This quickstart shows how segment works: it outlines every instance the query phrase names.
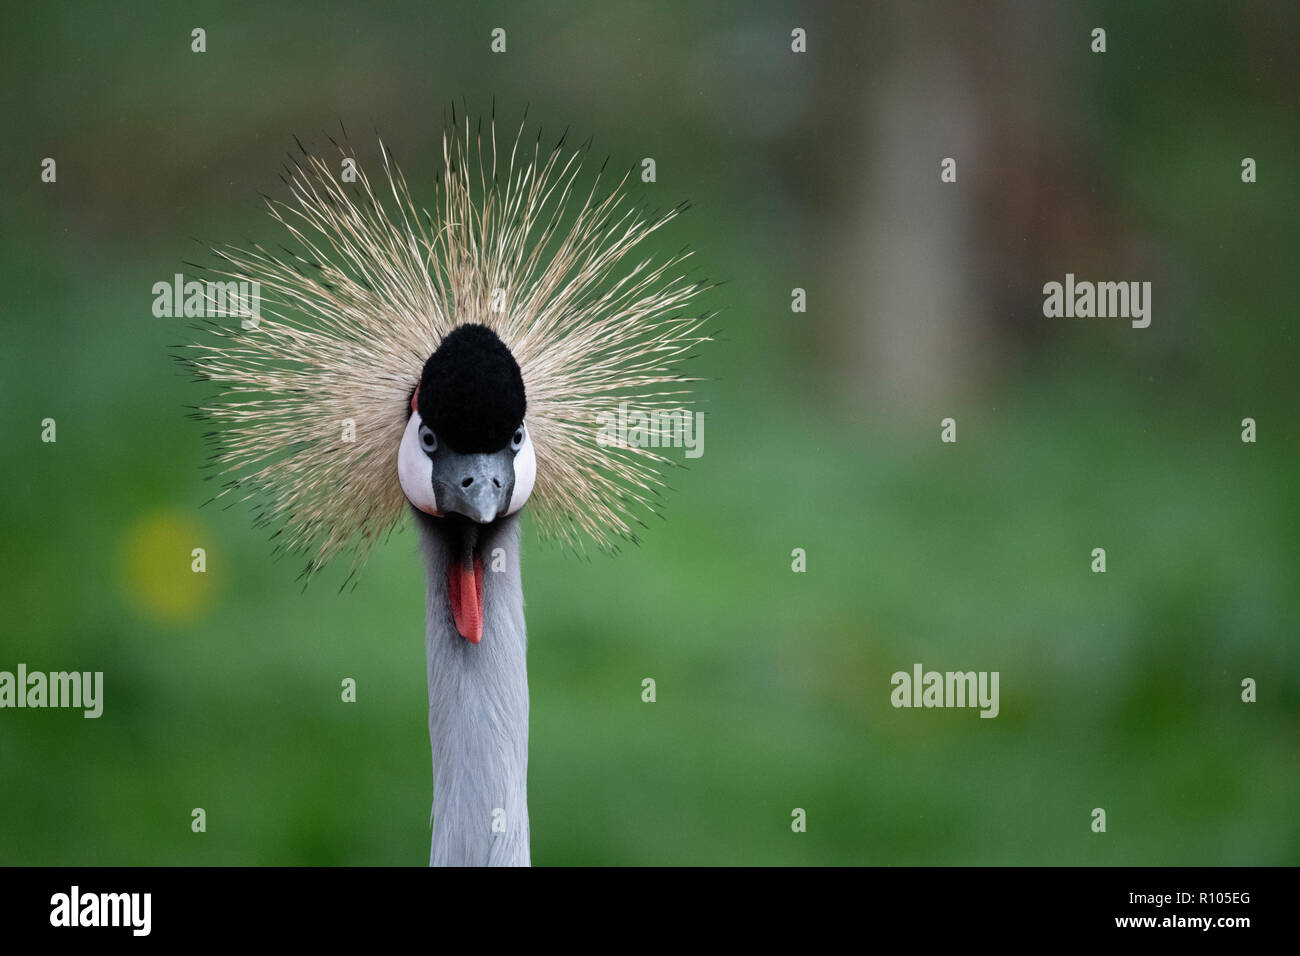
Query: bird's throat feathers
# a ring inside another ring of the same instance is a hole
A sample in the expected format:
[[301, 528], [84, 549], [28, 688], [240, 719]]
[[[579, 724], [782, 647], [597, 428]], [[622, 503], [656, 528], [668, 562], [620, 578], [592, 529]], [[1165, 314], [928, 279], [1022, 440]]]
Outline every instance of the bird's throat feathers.
[[445, 608], [445, 620], [464, 642], [475, 645], [490, 637], [491, 626], [498, 612], [508, 612], [514, 599], [523, 607], [517, 563], [519, 533], [517, 516], [507, 516], [486, 524], [475, 523], [458, 515], [433, 516], [415, 511], [424, 542], [430, 577], [429, 614]]
[[[434, 775], [434, 803], [431, 863], [447, 865], [528, 864], [529, 838], [526, 795], [528, 708], [525, 623], [519, 562], [520, 528], [518, 514], [473, 527], [475, 538], [471, 543], [453, 521], [416, 512], [427, 569], [426, 643], [430, 734]], [[482, 640], [473, 644], [465, 633], [465, 609], [457, 613], [456, 586], [462, 603], [472, 586]]]

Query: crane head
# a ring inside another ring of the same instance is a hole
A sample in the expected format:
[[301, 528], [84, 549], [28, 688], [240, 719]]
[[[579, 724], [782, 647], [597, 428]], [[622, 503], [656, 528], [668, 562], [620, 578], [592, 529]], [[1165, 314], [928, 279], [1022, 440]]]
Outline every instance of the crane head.
[[448, 594], [460, 635], [477, 644], [482, 632], [482, 559], [474, 552], [480, 527], [521, 510], [533, 491], [537, 458], [525, 423], [526, 399], [521, 370], [509, 349], [494, 332], [481, 324], [465, 324], [448, 333], [425, 364], [420, 383], [411, 398], [411, 411], [398, 453], [398, 476], [404, 494], [413, 507], [443, 521], [445, 531], [455, 541], [460, 560], [449, 563]]
[[352, 555], [347, 581], [354, 580], [370, 550], [412, 509], [445, 540], [492, 539], [527, 501], [538, 533], [581, 553], [589, 541], [609, 554], [634, 541], [646, 515], [660, 513], [670, 457], [635, 440], [609, 440], [604, 422], [629, 410], [670, 411], [686, 407], [694, 378], [684, 372], [711, 316], [694, 314], [691, 301], [711, 285], [687, 277], [688, 249], [660, 260], [653, 252], [633, 252], [687, 207], [645, 211], [630, 195], [631, 170], [610, 179], [603, 165], [589, 186], [577, 183], [586, 150], [528, 144], [524, 121], [500, 150], [495, 122], [478, 129], [467, 120], [443, 132], [443, 162], [430, 213], [418, 206], [388, 149], [379, 144], [381, 181], [372, 181], [350, 145], [332, 143], [357, 180], [341, 180], [338, 158], [303, 147], [287, 172], [290, 197], [269, 202], [271, 215], [299, 247], [220, 246], [214, 279], [259, 280], [271, 306], [258, 324], [202, 322], [200, 338], [181, 347], [179, 357], [218, 392], [194, 412], [211, 423], [212, 465], [223, 479], [215, 497], [254, 501], [259, 525], [274, 526], [277, 550], [307, 552], [307, 580], [347, 551]]

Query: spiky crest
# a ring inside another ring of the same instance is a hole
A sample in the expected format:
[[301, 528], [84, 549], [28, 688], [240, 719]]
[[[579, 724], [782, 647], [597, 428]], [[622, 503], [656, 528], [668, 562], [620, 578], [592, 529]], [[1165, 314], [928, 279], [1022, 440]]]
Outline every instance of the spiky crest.
[[[238, 322], [207, 324], [208, 335], [185, 348], [183, 358], [200, 377], [220, 385], [222, 394], [199, 409], [214, 425], [214, 467], [227, 481], [218, 496], [260, 501], [259, 522], [282, 528], [284, 548], [312, 552], [305, 574], [354, 546], [354, 572], [373, 544], [400, 520], [405, 510], [395, 462], [414, 389], [426, 360], [444, 335], [467, 321], [489, 325], [511, 349], [526, 382], [529, 430], [537, 453], [537, 483], [529, 509], [541, 529], [578, 547], [587, 535], [606, 547], [635, 537], [632, 526], [655, 508], [669, 459], [652, 449], [599, 444], [599, 414], [617, 414], [620, 401], [639, 411], [688, 408], [691, 400], [681, 362], [701, 341], [706, 317], [682, 312], [705, 286], [680, 274], [686, 251], [655, 265], [649, 257], [625, 263], [631, 250], [681, 212], [682, 205], [656, 216], [644, 213], [628, 200], [628, 172], [602, 196], [603, 167], [588, 189], [579, 189], [583, 149], [565, 151], [563, 139], [551, 150], [523, 145], [522, 122], [506, 157], [499, 153], [494, 118], [485, 138], [466, 119], [445, 133], [435, 216], [416, 208], [400, 168], [380, 141], [383, 187], [378, 194], [346, 139], [334, 164], [302, 146], [285, 171], [291, 200], [266, 199], [270, 213], [300, 247], [277, 255], [259, 244], [213, 250], [220, 260], [215, 275], [259, 281], [264, 299], [259, 325], [245, 331]], [[345, 157], [356, 161], [357, 183], [344, 185], [336, 172]], [[345, 419], [355, 423], [355, 441], [343, 441]]]

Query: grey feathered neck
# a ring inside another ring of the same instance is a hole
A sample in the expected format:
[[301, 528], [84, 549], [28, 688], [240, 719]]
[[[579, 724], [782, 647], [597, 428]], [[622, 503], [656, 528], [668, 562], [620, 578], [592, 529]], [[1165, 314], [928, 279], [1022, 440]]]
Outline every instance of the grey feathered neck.
[[416, 511], [427, 568], [426, 641], [430, 737], [434, 775], [433, 828], [430, 865], [530, 865], [530, 849], [526, 789], [529, 702], [526, 669], [526, 632], [519, 560], [520, 528], [517, 514], [482, 527], [478, 548], [484, 565], [482, 641], [476, 645], [464, 639], [456, 629], [447, 595], [447, 564], [459, 558], [438, 519]]

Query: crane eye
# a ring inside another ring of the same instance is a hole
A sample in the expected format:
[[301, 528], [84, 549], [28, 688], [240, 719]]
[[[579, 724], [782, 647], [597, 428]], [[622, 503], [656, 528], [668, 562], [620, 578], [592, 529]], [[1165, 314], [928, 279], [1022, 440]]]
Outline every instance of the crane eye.
[[430, 455], [437, 450], [438, 444], [436, 436], [433, 431], [424, 425], [420, 425], [419, 436], [420, 445], [423, 451]]
[[522, 446], [524, 439], [524, 428], [522, 424], [513, 434], [510, 445], [512, 452], [517, 453]]

